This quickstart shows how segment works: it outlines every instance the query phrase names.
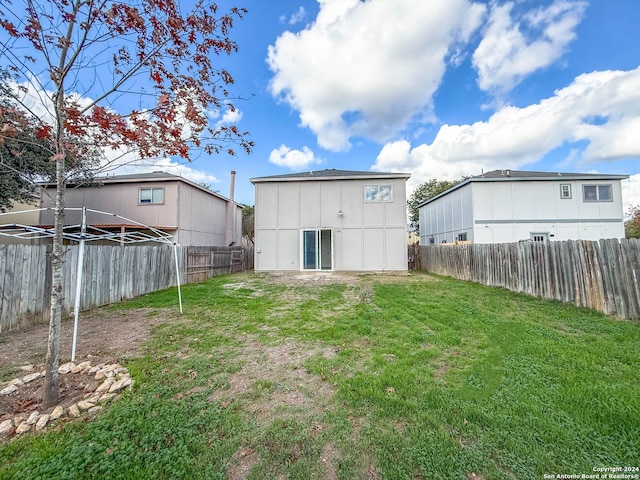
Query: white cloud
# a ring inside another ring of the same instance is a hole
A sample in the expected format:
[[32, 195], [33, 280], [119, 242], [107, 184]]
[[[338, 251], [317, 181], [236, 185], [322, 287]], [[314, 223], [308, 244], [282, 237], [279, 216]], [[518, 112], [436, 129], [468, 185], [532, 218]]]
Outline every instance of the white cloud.
[[[576, 151], [583, 147], [577, 144], [570, 154], [583, 164], [598, 161], [608, 161], [640, 157], [640, 114], [640, 67], [630, 71], [604, 71], [581, 75], [570, 85], [555, 92], [554, 96], [525, 108], [505, 107], [496, 112], [485, 122], [477, 122], [471, 125], [443, 125], [431, 144], [423, 144], [412, 148], [408, 141], [400, 141], [384, 145], [372, 169], [383, 171], [409, 171], [413, 174], [408, 185], [410, 189], [432, 178], [453, 179], [501, 168], [519, 168], [537, 161], [556, 148], [586, 141], [588, 145], [579, 155]], [[640, 190], [640, 182], [636, 180], [625, 189], [629, 198]]]
[[479, 26], [486, 7], [466, 0], [422, 0], [418, 2], [411, 0], [319, 0], [320, 10], [315, 22], [297, 34], [285, 31], [270, 48], [267, 61], [274, 74], [270, 87], [272, 95], [286, 102], [299, 111], [301, 124], [314, 132], [321, 147], [334, 151], [347, 150], [350, 146], [350, 138], [355, 135], [385, 142], [413, 120], [433, 117], [432, 97], [439, 85], [445, 70], [445, 60], [451, 49], [466, 41]]
[[623, 203], [625, 206], [624, 214], [628, 214], [631, 208], [634, 207], [640, 206], [640, 174], [635, 174], [630, 176], [630, 178], [622, 181], [622, 195]]
[[236, 109], [226, 109], [222, 117], [216, 124], [216, 126], [227, 125], [232, 124], [236, 124], [240, 122], [242, 118], [242, 113], [239, 109], [235, 108]]
[[293, 170], [305, 168], [313, 164], [319, 164], [320, 162], [316, 160], [313, 152], [309, 148], [305, 146], [300, 150], [293, 150], [285, 145], [283, 144], [277, 149], [275, 149], [270, 153], [269, 160], [273, 164], [289, 168]]
[[527, 12], [518, 18], [513, 19], [514, 2], [509, 2], [502, 5], [492, 3], [489, 21], [481, 41], [473, 55], [473, 63], [479, 74], [478, 84], [481, 89], [500, 95], [509, 91], [526, 76], [555, 62], [562, 57], [571, 41], [575, 38], [575, 29], [582, 19], [588, 2], [569, 0], [559, 0], [550, 5]]
[[294, 25], [299, 23], [303, 21], [306, 15], [306, 11], [304, 7], [300, 6], [298, 10], [287, 19], [287, 17], [283, 16], [280, 19], [281, 23], [286, 23], [290, 25]]

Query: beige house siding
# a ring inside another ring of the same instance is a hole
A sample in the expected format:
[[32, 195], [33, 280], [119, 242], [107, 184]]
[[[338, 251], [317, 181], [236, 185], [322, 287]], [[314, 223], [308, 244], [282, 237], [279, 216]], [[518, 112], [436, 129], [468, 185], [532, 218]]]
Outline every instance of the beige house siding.
[[[115, 214], [142, 224], [163, 230], [176, 235], [176, 240], [179, 245], [225, 246], [229, 243], [226, 238], [226, 220], [228, 199], [194, 184], [189, 181], [177, 176], [155, 173], [146, 178], [142, 174], [104, 179], [101, 186], [67, 188], [65, 206], [69, 208], [85, 207], [89, 209]], [[140, 203], [140, 188], [164, 188], [164, 203]], [[233, 239], [238, 245], [241, 241], [241, 228], [242, 208], [234, 204], [235, 220]], [[116, 225], [124, 222], [120, 219], [92, 214], [87, 223]], [[42, 207], [49, 208], [53, 206], [55, 188], [51, 187], [45, 189], [41, 199]], [[67, 211], [65, 224], [81, 224], [81, 212]], [[53, 211], [42, 211], [38, 222], [42, 225], [53, 225]]]
[[[331, 262], [331, 270], [342, 271], [407, 271], [406, 226], [406, 181], [408, 175], [394, 177], [348, 178], [323, 178], [300, 181], [285, 179], [281, 181], [252, 179], [255, 185], [255, 226], [256, 270], [267, 271], [289, 270], [294, 271], [307, 270], [303, 264], [303, 230], [322, 230], [331, 232], [331, 248], [322, 248], [322, 255], [331, 256], [322, 260]], [[365, 188], [369, 185], [392, 185], [394, 200], [382, 202], [365, 202]], [[318, 177], [322, 177], [322, 172], [317, 172]]]

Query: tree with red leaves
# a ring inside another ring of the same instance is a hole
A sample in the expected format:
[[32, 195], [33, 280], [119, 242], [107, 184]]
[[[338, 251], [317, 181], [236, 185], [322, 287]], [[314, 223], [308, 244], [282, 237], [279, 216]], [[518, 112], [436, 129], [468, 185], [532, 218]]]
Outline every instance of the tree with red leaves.
[[640, 238], [640, 206], [636, 205], [629, 209], [628, 216], [629, 214], [629, 219], [625, 223], [625, 233], [626, 238]]
[[228, 37], [234, 21], [243, 17], [246, 12], [244, 8], [233, 8], [222, 14], [216, 4], [198, 2], [187, 15], [181, 12], [178, 0], [50, 0], [44, 1], [22, 0], [11, 4], [0, 2], [0, 49], [8, 68], [22, 80], [13, 89], [12, 102], [37, 123], [36, 134], [50, 139], [54, 151], [50, 158], [56, 167], [55, 233], [52, 251], [52, 279], [49, 336], [47, 349], [44, 405], [57, 404], [59, 393], [58, 373], [63, 279], [62, 268], [65, 185], [67, 181], [65, 165], [72, 159], [82, 159], [85, 152], [96, 151], [134, 154], [137, 159], [178, 156], [188, 160], [194, 148], [210, 154], [224, 152], [234, 156], [234, 144], [250, 153], [253, 143], [237, 127], [211, 124], [210, 110], [234, 109], [228, 88], [234, 81], [227, 71], [214, 65], [212, 58], [237, 51], [237, 45]]

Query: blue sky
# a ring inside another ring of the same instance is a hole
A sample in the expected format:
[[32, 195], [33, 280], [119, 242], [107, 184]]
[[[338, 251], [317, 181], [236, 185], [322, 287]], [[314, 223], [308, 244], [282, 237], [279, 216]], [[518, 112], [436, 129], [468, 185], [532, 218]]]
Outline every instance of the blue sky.
[[239, 124], [251, 132], [256, 145], [252, 156], [239, 155], [238, 159], [216, 158], [209, 162], [198, 159], [190, 166], [214, 174], [224, 195], [230, 168], [237, 170], [236, 199], [253, 204], [253, 190], [249, 177], [327, 168], [410, 172], [409, 190], [430, 178], [453, 179], [499, 168], [553, 171], [619, 173], [631, 175], [623, 190], [625, 204], [640, 204], [640, 23], [640, 3], [636, 0], [548, 1], [532, 0], [477, 2], [462, 0], [339, 0], [275, 1], [245, 0], [249, 14], [233, 28], [240, 50], [229, 66], [237, 81], [235, 92], [250, 99], [235, 103], [243, 114]]
[[256, 147], [251, 155], [239, 152], [237, 157], [197, 155], [191, 164], [178, 165], [168, 159], [136, 170], [165, 170], [211, 186], [228, 196], [229, 170], [236, 170], [236, 201], [254, 204], [253, 177], [329, 168], [412, 173], [408, 192], [431, 178], [453, 179], [501, 168], [549, 171], [618, 173], [632, 176], [623, 186], [623, 201], [627, 206], [640, 203], [640, 0], [477, 0], [219, 0], [219, 7], [244, 6], [250, 11], [230, 32], [240, 52], [218, 60], [234, 76], [237, 114], [233, 119], [242, 130], [249, 130]]

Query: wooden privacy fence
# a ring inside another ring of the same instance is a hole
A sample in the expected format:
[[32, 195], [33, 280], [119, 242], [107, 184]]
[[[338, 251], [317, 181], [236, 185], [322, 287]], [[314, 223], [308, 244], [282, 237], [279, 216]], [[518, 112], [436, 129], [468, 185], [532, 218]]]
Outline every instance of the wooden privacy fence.
[[606, 314], [628, 319], [640, 319], [640, 239], [609, 239], [597, 241], [528, 242], [501, 244], [476, 244], [456, 246], [420, 246], [420, 267], [427, 271], [487, 285], [504, 287], [510, 290], [548, 299], [554, 299], [597, 310]]
[[[82, 310], [121, 301], [176, 285], [174, 246], [131, 246], [87, 245], [85, 251], [80, 306]], [[50, 246], [38, 245], [0, 244], [0, 332], [18, 329], [37, 323], [48, 322], [49, 314], [49, 294], [51, 283]], [[191, 283], [224, 273], [235, 272], [253, 268], [251, 252], [242, 247], [178, 247], [178, 261], [181, 271], [181, 283]], [[63, 304], [63, 315], [72, 314], [75, 298], [79, 246], [66, 246], [64, 263]]]

